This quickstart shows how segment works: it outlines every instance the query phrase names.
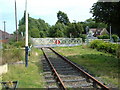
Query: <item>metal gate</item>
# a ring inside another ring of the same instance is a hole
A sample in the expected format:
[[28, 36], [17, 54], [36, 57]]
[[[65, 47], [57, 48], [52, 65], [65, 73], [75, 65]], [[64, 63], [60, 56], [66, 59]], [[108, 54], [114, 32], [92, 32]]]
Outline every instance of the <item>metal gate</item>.
[[75, 46], [83, 44], [82, 43], [82, 39], [80, 38], [31, 38], [32, 42], [34, 47], [38, 48], [41, 47], [58, 47], [71, 46]]

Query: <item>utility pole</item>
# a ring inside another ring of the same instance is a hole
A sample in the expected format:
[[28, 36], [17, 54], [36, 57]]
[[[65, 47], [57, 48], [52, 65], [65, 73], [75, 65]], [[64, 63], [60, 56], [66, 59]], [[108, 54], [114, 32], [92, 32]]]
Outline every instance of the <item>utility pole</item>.
[[4, 35], [3, 39], [4, 41], [6, 37], [5, 32], [6, 34], [6, 21], [2, 22], [4, 23]]
[[26, 1], [25, 7], [26, 11], [25, 9], [26, 13], [25, 16], [26, 16], [25, 20], [26, 26], [26, 33], [25, 36], [26, 34], [25, 41], [25, 66], [28, 67], [28, 48], [29, 50], [28, 45], [28, 19], [27, 6], [27, 0]]
[[16, 28], [16, 41], [18, 41], [18, 36], [17, 23], [17, 9], [16, 4], [16, 0], [15, 1], [15, 20], [16, 26], [15, 24]]

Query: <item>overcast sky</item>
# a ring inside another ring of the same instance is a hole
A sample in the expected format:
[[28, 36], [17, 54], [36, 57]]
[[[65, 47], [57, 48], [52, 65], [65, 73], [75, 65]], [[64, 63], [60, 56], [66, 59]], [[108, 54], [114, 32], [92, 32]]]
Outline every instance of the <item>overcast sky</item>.
[[[57, 13], [59, 10], [65, 12], [67, 14], [70, 21], [73, 22], [73, 20], [80, 21], [84, 21], [89, 18], [93, 16], [92, 15], [90, 12], [89, 14], [90, 10], [91, 6], [92, 8], [93, 3], [94, 3], [98, 0], [28, 0], [28, 11], [30, 15], [30, 17], [36, 18], [36, 19], [40, 18], [44, 20], [51, 25], [54, 25], [56, 23], [57, 19]], [[13, 33], [15, 30], [15, 23], [14, 6], [14, 2], [15, 0], [0, 0], [0, 28], [1, 30], [5, 29], [3, 27], [3, 21], [6, 21], [6, 31], [10, 33]], [[17, 3], [17, 11], [18, 23], [19, 21], [23, 16], [25, 8], [25, 0], [16, 0]]]

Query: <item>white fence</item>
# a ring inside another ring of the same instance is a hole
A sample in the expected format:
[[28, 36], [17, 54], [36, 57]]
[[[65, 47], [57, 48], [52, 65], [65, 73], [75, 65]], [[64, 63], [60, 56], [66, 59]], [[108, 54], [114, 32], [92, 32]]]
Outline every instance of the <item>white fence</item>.
[[109, 39], [85, 39], [85, 43], [89, 43], [94, 40], [102, 40], [106, 42], [109, 42], [111, 40]]
[[38, 48], [41, 47], [58, 47], [56, 46], [60, 47], [69, 46], [75, 46], [83, 44], [82, 43], [82, 39], [80, 38], [31, 38], [33, 45], [33, 46]]

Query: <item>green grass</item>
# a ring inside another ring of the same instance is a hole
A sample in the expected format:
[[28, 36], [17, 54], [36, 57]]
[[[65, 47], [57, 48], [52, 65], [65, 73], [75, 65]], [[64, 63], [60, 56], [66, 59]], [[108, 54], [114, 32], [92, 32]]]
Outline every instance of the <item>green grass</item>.
[[45, 86], [44, 78], [43, 77], [42, 68], [40, 60], [40, 55], [43, 53], [39, 50], [35, 49], [33, 49], [29, 58], [29, 64], [27, 68], [26, 68], [24, 64], [15, 64], [17, 65], [13, 64], [14, 65], [10, 64], [9, 66], [9, 70], [7, 74], [4, 74], [2, 79], [4, 80], [2, 81], [16, 81], [16, 79], [19, 83], [18, 84], [18, 88], [44, 88]]
[[62, 54], [63, 55], [70, 59], [72, 61], [82, 66], [86, 69], [92, 74], [96, 77], [100, 77], [104, 83], [105, 82], [107, 84], [115, 84], [113, 85], [118, 86], [118, 75], [120, 72], [118, 68], [118, 61], [120, 61], [120, 60], [115, 57], [115, 56], [108, 53], [100, 52], [97, 51], [93, 49], [88, 48], [85, 46], [78, 46], [74, 47], [58, 47], [54, 49], [56, 50]]

